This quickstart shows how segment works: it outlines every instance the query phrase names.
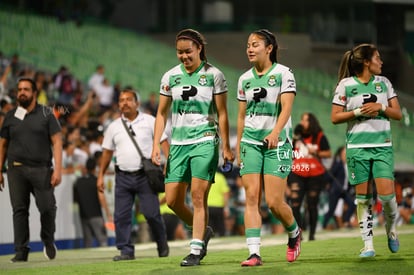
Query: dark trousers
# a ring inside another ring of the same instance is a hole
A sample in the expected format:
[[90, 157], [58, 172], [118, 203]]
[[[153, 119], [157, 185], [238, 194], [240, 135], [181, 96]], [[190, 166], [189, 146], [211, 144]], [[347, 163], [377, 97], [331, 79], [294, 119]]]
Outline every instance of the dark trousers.
[[304, 228], [305, 224], [304, 220], [300, 212], [303, 201], [306, 195], [306, 209], [309, 215], [309, 238], [313, 239], [316, 231], [318, 215], [318, 210], [319, 196], [323, 186], [325, 185], [325, 179], [323, 175], [311, 177], [302, 177], [291, 172], [288, 179], [288, 183], [290, 188], [291, 194], [289, 199], [293, 214], [300, 228]]
[[327, 213], [325, 214], [323, 222], [323, 228], [326, 228], [329, 221], [333, 216], [339, 199], [342, 198], [347, 205], [348, 207], [346, 211], [343, 216], [344, 223], [345, 222], [349, 222], [351, 217], [353, 214], [356, 208], [355, 202], [353, 197], [337, 183], [333, 182], [329, 191], [329, 208]]
[[138, 196], [139, 202], [139, 209], [146, 219], [151, 231], [153, 238], [158, 245], [165, 243], [167, 239], [165, 226], [161, 216], [158, 195], [153, 192], [144, 173], [129, 174], [117, 170], [116, 175], [114, 220], [115, 224], [116, 246], [121, 252], [121, 254], [134, 255], [134, 245], [131, 240], [131, 236], [132, 222], [131, 213], [134, 203], [136, 194]]
[[34, 195], [36, 205], [40, 213], [41, 230], [40, 235], [42, 241], [46, 244], [54, 243], [55, 224], [56, 212], [56, 202], [54, 194], [54, 189], [51, 185], [51, 179], [52, 169], [49, 167], [10, 166], [7, 172], [9, 191], [13, 212], [14, 243], [16, 252], [27, 251], [30, 239], [29, 222], [30, 194]]
[[225, 225], [224, 208], [222, 207], [208, 207], [209, 215], [209, 227], [210, 225], [218, 236], [225, 236], [226, 228], [225, 230]]
[[93, 247], [93, 244], [94, 236], [98, 242], [99, 246], [107, 246], [107, 234], [103, 217], [99, 216], [98, 217], [84, 218], [81, 219], [82, 231], [83, 233], [84, 247], [89, 248], [89, 247]]

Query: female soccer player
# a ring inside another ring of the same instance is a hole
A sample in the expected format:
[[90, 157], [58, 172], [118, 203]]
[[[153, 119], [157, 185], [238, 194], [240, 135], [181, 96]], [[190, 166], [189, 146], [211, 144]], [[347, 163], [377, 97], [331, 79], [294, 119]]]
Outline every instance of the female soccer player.
[[386, 224], [386, 232], [388, 240], [388, 246], [391, 252], [396, 253], [399, 249], [399, 243], [396, 230], [397, 205], [394, 187], [394, 166], [391, 134], [390, 119], [400, 120], [402, 116], [397, 96], [389, 80], [381, 75], [382, 61], [378, 50], [373, 44], [361, 44], [345, 53], [341, 62], [338, 75], [339, 80], [332, 103], [331, 119], [334, 124], [346, 122], [348, 124], [346, 136], [348, 174], [350, 183], [355, 186], [357, 206], [357, 215], [360, 227], [360, 231], [364, 245], [360, 253], [359, 257], [375, 257], [375, 252], [373, 242], [373, 223], [372, 208], [373, 188], [371, 178], [375, 183], [378, 196], [382, 203]]
[[275, 36], [267, 30], [261, 29], [250, 34], [247, 43], [247, 56], [253, 67], [240, 76], [238, 83], [238, 95], [239, 105], [237, 135], [237, 154], [243, 185], [246, 191], [245, 226], [246, 241], [249, 251], [249, 258], [242, 262], [241, 266], [255, 266], [262, 265], [260, 253], [260, 241], [262, 221], [260, 214], [260, 208], [263, 180], [264, 186], [266, 203], [275, 217], [281, 221], [289, 235], [287, 254], [287, 260], [291, 262], [295, 261], [299, 255], [300, 251], [301, 232], [292, 213], [292, 209], [285, 201], [285, 192], [287, 184], [287, 177], [290, 171], [292, 163], [292, 137], [291, 112], [296, 90], [294, 75], [289, 68], [277, 62], [277, 54], [278, 46]]
[[[181, 261], [181, 266], [190, 266], [199, 265], [201, 260], [207, 254], [207, 244], [213, 233], [211, 228], [207, 227], [208, 219], [207, 200], [211, 184], [214, 180], [215, 173], [218, 165], [219, 151], [219, 133], [221, 138], [224, 162], [228, 161], [233, 162], [234, 157], [229, 144], [229, 128], [227, 108], [227, 87], [225, 78], [222, 72], [207, 61], [205, 50], [205, 38], [198, 32], [191, 29], [186, 29], [179, 32], [176, 37], [176, 51], [180, 64], [167, 71], [162, 78], [159, 105], [155, 125], [154, 142], [159, 140], [165, 128], [170, 108], [172, 105], [172, 129], [171, 144], [166, 173], [166, 198], [167, 204], [187, 225], [192, 226], [193, 235], [190, 243], [191, 253]], [[189, 184], [191, 189], [191, 195], [194, 212], [185, 204], [186, 192]], [[160, 151], [159, 146], [153, 146], [152, 162], [160, 164]]]

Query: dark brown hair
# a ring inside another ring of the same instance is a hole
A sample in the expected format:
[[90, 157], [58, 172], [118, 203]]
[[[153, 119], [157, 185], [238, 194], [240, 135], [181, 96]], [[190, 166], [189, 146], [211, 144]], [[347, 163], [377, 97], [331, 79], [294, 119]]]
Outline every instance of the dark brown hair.
[[197, 31], [193, 29], [184, 29], [179, 32], [176, 36], [176, 42], [181, 39], [191, 40], [192, 41], [197, 44], [197, 46], [201, 48], [200, 56], [200, 60], [208, 62], [207, 61], [205, 46], [207, 43], [203, 35]]
[[272, 45], [273, 47], [272, 51], [270, 54], [270, 59], [272, 63], [277, 63], [277, 54], [278, 46], [275, 35], [273, 33], [266, 29], [261, 29], [253, 32], [251, 33], [262, 37], [265, 42], [265, 46], [268, 47], [266, 46]]
[[38, 91], [35, 81], [31, 78], [25, 77], [20, 77], [17, 82], [17, 87], [19, 83], [23, 81], [26, 81], [30, 83], [32, 88], [32, 91], [37, 93]]
[[338, 72], [338, 82], [347, 77], [354, 76], [358, 75], [362, 73], [364, 68], [364, 61], [371, 60], [374, 54], [378, 49], [372, 44], [361, 44], [350, 50], [346, 51], [342, 58]]

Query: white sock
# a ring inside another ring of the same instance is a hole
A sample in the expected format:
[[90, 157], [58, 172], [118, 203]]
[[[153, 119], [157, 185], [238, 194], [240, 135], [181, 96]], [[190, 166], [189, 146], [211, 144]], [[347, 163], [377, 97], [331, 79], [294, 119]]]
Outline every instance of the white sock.
[[387, 235], [388, 236], [390, 237], [390, 233], [394, 233], [395, 236], [396, 234], [396, 223], [397, 219], [398, 207], [396, 200], [396, 198], [394, 195], [391, 199], [389, 196], [379, 196], [383, 206], [384, 217], [386, 222], [385, 226]]
[[256, 255], [260, 256], [260, 250], [261, 238], [259, 237], [250, 237], [246, 239], [246, 241], [249, 251], [249, 255], [256, 254]]
[[200, 255], [204, 242], [204, 241], [197, 239], [192, 239], [190, 243], [190, 253], [196, 255]]
[[372, 205], [372, 201], [369, 197], [369, 199], [356, 198], [357, 204], [357, 213], [361, 236], [363, 241], [364, 241], [364, 245], [366, 249], [374, 249], [373, 242], [373, 224]]

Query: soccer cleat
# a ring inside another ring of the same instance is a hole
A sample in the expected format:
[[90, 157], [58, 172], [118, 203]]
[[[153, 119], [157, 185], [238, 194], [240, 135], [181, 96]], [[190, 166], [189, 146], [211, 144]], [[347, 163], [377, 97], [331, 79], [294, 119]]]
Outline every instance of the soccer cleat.
[[371, 248], [363, 248], [360, 250], [360, 254], [359, 257], [364, 258], [376, 257], [375, 256], [375, 250]]
[[240, 263], [242, 267], [251, 266], [261, 266], [263, 264], [261, 258], [261, 257], [256, 254], [251, 254], [248, 259]]
[[135, 256], [134, 255], [122, 254], [121, 255], [117, 255], [113, 257], [113, 261], [122, 261], [135, 260]]
[[388, 237], [388, 247], [391, 252], [394, 253], [398, 252], [399, 248], [399, 241], [397, 235], [395, 233], [391, 232]]
[[207, 254], [207, 247], [208, 243], [212, 236], [213, 237], [214, 237], [214, 233], [213, 229], [209, 226], [207, 226], [206, 229], [205, 235], [203, 241], [204, 241], [204, 245], [200, 253], [200, 260], [202, 260]]
[[54, 243], [50, 243], [52, 244], [44, 244], [44, 248], [43, 251], [44, 255], [48, 260], [52, 260], [55, 259], [57, 253], [57, 249]]
[[288, 262], [293, 262], [299, 257], [301, 250], [301, 238], [302, 232], [300, 228], [299, 230], [299, 234], [294, 238], [289, 238], [288, 243], [286, 258], [287, 258]]
[[187, 256], [182, 260], [180, 265], [183, 266], [195, 266], [200, 265], [200, 255], [190, 254]]

